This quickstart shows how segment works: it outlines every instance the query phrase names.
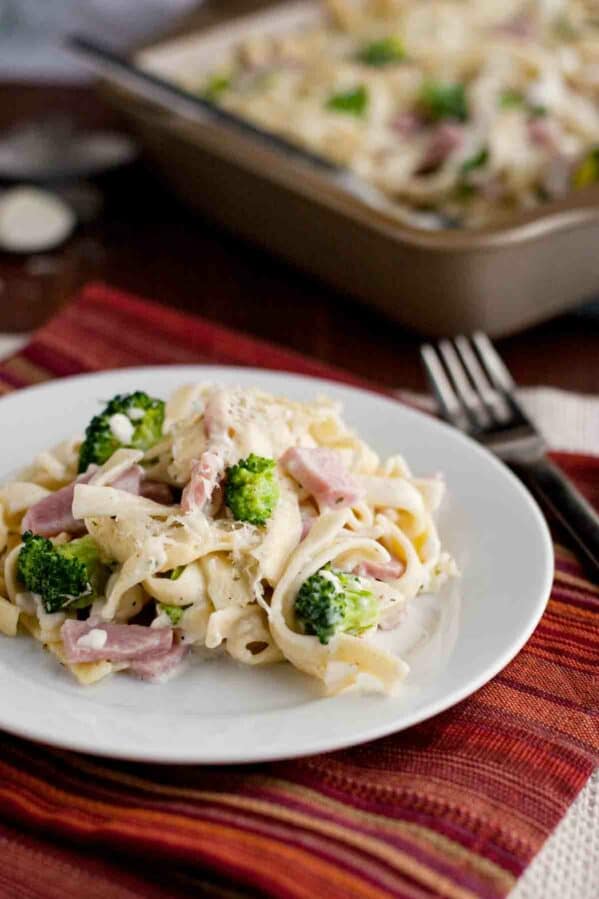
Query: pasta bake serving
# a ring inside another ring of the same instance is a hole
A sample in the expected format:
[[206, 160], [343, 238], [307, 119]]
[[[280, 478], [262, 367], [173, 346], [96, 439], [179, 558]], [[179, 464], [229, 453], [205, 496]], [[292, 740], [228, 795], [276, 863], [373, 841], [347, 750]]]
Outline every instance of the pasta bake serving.
[[453, 560], [442, 548], [434, 518], [444, 493], [441, 477], [416, 478], [399, 454], [384, 461], [344, 424], [339, 406], [329, 401], [295, 402], [259, 391], [202, 384], [182, 387], [165, 403], [140, 391], [114, 397], [88, 425], [85, 434], [38, 456], [16, 479], [0, 487], [0, 631], [14, 637], [20, 625], [44, 645], [85, 685], [116, 671], [126, 671], [148, 681], [162, 681], [180, 669], [186, 657], [200, 663], [221, 652], [242, 664], [259, 665], [286, 661], [322, 682], [327, 693], [336, 693], [366, 678], [390, 693], [408, 672], [404, 660], [377, 643], [377, 631], [400, 629], [407, 603], [425, 592], [433, 592], [458, 571]]
[[394, 201], [398, 215], [412, 224], [426, 228], [477, 227], [504, 221], [517, 210], [525, 210], [599, 181], [599, 11], [594, 0], [360, 0], [326, 0], [320, 22], [288, 33], [254, 33], [224, 54], [209, 75], [188, 65], [179, 78], [183, 86], [268, 129], [352, 169]]

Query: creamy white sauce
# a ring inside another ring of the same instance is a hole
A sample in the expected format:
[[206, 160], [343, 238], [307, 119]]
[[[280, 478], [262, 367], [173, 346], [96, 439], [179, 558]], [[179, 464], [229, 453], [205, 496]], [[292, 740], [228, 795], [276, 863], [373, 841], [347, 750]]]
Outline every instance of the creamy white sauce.
[[318, 574], [325, 580], [329, 581], [333, 585], [337, 593], [343, 592], [338, 578], [332, 571], [325, 569], [321, 569]]
[[543, 107], [559, 106], [564, 98], [564, 84], [558, 72], [546, 72], [539, 78], [530, 84], [527, 93], [527, 98], [529, 103]]
[[333, 661], [328, 663], [326, 671], [325, 682], [327, 690], [333, 691], [340, 686], [355, 669], [355, 667], [349, 663], [338, 661]]
[[36, 594], [32, 594], [34, 600], [37, 618], [42, 631], [50, 631], [55, 628], [60, 627], [65, 620], [66, 616], [63, 612], [47, 613], [43, 605], [42, 597]]
[[[90, 618], [102, 618], [102, 611], [106, 603], [104, 598], [97, 598], [92, 604], [90, 610]], [[111, 575], [107, 583], [110, 583], [110, 579], [115, 579], [116, 573]]]
[[121, 413], [116, 413], [109, 418], [109, 425], [112, 435], [120, 442], [124, 444], [130, 443], [134, 433], [134, 426], [128, 417]]
[[35, 600], [36, 594], [29, 592], [24, 592], [16, 594], [15, 602], [18, 608], [19, 608], [28, 615], [32, 616], [36, 616], [36, 607]]
[[133, 407], [128, 410], [128, 418], [132, 421], [138, 421], [142, 419], [145, 414], [144, 410], [137, 407]]
[[458, 583], [452, 581], [439, 593], [434, 594], [428, 593], [419, 595], [406, 602], [398, 626], [392, 630], [385, 631], [379, 630], [369, 639], [373, 644], [398, 656], [408, 664], [410, 668], [408, 683], [411, 687], [421, 686], [437, 676], [439, 672], [446, 664], [453, 650], [458, 635], [461, 607], [461, 597]]
[[161, 612], [152, 620], [150, 627], [156, 629], [169, 627], [173, 626], [171, 620], [166, 612]]
[[88, 648], [94, 650], [99, 650], [103, 648], [107, 641], [108, 635], [105, 630], [98, 628], [92, 628], [88, 633], [81, 636], [77, 641], [77, 646], [83, 648]]

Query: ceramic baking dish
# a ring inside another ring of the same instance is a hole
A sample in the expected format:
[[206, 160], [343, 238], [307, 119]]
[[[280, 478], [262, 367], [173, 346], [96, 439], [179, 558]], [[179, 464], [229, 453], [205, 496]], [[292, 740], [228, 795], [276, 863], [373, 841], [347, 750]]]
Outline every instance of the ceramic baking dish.
[[[126, 114], [150, 155], [181, 198], [239, 235], [265, 247], [420, 332], [435, 335], [482, 329], [495, 336], [510, 333], [555, 315], [599, 293], [599, 187], [587, 188], [529, 213], [515, 215], [509, 224], [475, 231], [457, 230], [426, 231], [400, 224], [271, 149], [221, 123], [191, 123], [146, 102], [108, 81], [105, 85], [109, 98]], [[171, 81], [181, 72], [202, 74], [219, 63], [223, 49], [253, 32], [285, 32], [315, 20], [319, 14], [318, 3], [309, 0], [299, 3], [286, 3], [145, 49], [135, 60], [146, 69]]]

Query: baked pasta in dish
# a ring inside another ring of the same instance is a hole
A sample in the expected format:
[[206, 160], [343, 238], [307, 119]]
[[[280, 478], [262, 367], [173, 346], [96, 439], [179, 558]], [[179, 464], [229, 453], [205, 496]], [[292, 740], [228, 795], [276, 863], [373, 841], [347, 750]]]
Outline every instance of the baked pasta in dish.
[[526, 210], [599, 180], [599, 4], [592, 0], [326, 0], [320, 23], [288, 34], [255, 34], [225, 54], [212, 73], [185, 71], [180, 78], [183, 85], [265, 128], [347, 166], [375, 185], [396, 203], [397, 213], [408, 222], [426, 228], [461, 227], [473, 228], [505, 221], [517, 210]]

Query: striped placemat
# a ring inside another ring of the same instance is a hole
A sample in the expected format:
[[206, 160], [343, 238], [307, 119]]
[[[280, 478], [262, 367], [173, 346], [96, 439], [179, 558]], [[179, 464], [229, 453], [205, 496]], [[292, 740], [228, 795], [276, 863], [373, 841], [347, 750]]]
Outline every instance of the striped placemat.
[[[598, 763], [597, 676], [599, 653], [599, 589], [587, 581], [573, 553], [556, 535], [556, 576], [546, 613], [526, 648], [493, 681], [456, 707], [412, 729], [354, 749], [282, 763], [221, 768], [156, 766], [110, 762], [47, 748], [0, 734], [0, 897], [119, 899], [190, 896], [270, 896], [312, 899], [380, 899], [384, 897], [474, 899], [505, 897], [558, 823]], [[95, 285], [38, 333], [18, 355], [0, 365], [0, 393], [67, 374], [140, 364], [221, 362], [277, 368], [358, 383], [351, 375], [210, 323]], [[558, 459], [592, 500], [599, 504], [599, 459], [560, 452]]]

